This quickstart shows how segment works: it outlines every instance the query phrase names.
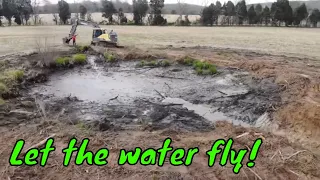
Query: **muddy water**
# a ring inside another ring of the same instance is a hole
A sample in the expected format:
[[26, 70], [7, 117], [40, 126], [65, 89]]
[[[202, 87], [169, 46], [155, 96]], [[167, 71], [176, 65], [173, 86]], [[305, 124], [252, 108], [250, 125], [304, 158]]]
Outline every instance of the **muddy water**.
[[70, 70], [65, 72], [60, 72], [52, 75], [47, 83], [34, 88], [32, 92], [36, 92], [45, 96], [52, 95], [56, 98], [63, 98], [73, 96], [82, 101], [81, 103], [73, 103], [72, 107], [68, 107], [76, 112], [81, 111], [81, 113], [76, 113], [81, 117], [97, 117], [101, 116], [117, 123], [134, 124], [142, 121], [148, 124], [173, 124], [180, 127], [185, 125], [187, 121], [195, 121], [196, 125], [203, 121], [209, 124], [221, 120], [232, 122], [237, 125], [248, 126], [253, 124], [266, 110], [265, 105], [272, 103], [267, 92], [259, 92], [260, 89], [254, 89], [255, 85], [250, 81], [250, 85], [247, 85], [248, 79], [248, 73], [233, 70], [223, 69], [219, 69], [220, 74], [213, 76], [198, 76], [191, 67], [187, 67], [179, 65], [175, 65], [165, 68], [161, 67], [157, 68], [136, 68], [137, 62], [124, 62], [114, 65], [99, 65], [95, 63], [96, 57], [92, 56], [88, 59], [89, 65], [83, 68]]

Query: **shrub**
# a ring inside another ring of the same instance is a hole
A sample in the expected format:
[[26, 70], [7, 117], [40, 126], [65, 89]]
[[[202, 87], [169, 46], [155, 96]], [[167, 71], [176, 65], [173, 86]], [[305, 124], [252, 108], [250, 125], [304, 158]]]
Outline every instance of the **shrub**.
[[74, 63], [78, 64], [82, 64], [86, 62], [86, 58], [87, 58], [86, 54], [75, 54], [74, 56], [73, 54], [73, 59]]

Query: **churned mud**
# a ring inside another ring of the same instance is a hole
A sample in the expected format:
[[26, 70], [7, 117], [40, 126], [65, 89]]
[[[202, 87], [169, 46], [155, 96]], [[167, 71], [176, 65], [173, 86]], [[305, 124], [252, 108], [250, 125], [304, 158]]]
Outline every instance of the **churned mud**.
[[[262, 81], [256, 80], [245, 71], [227, 68], [218, 68], [218, 74], [211, 76], [200, 76], [195, 73], [192, 67], [181, 65], [175, 63], [168, 67], [137, 67], [139, 61], [121, 62], [109, 64], [101, 64], [99, 56], [88, 56], [89, 65], [74, 69], [55, 73], [48, 77], [48, 81], [44, 84], [39, 84], [32, 88], [30, 94], [35, 95], [47, 103], [53, 103], [65, 109], [72, 118], [81, 121], [106, 123], [111, 124], [106, 127], [100, 127], [104, 130], [108, 129], [111, 125], [121, 129], [126, 128], [133, 128], [140, 125], [148, 125], [155, 129], [172, 128], [194, 131], [212, 130], [215, 121], [227, 121], [237, 125], [241, 125], [246, 127], [260, 125], [257, 121], [261, 116], [271, 111], [279, 100], [278, 86], [266, 78]], [[68, 98], [73, 102], [61, 104], [61, 99]], [[275, 125], [270, 122], [266, 122], [266, 126]], [[264, 119], [263, 121], [272, 121], [269, 117]]]

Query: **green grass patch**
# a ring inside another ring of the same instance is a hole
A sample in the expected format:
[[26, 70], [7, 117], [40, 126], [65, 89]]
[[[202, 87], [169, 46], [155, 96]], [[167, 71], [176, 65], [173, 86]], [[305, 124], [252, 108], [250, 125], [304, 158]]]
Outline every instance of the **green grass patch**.
[[171, 65], [170, 61], [167, 60], [159, 61], [158, 62], [154, 60], [152, 61], [147, 61], [144, 60], [140, 61], [137, 65], [137, 67], [142, 67], [146, 66], [153, 67], [167, 67]]
[[112, 53], [105, 52], [104, 55], [106, 61], [109, 62], [115, 62], [117, 60], [115, 55], [111, 54]]
[[77, 54], [73, 55], [73, 59], [72, 57], [74, 63], [78, 64], [82, 64], [86, 62], [87, 57], [86, 54]]
[[4, 105], [5, 103], [5, 102], [1, 97], [0, 99], [0, 105]]
[[187, 65], [188, 66], [192, 66], [195, 61], [197, 61], [197, 60], [188, 56], [184, 58], [179, 60], [178, 62], [181, 64]]
[[24, 71], [20, 70], [7, 70], [7, 71], [0, 73], [0, 98], [3, 94], [8, 93], [9, 93], [11, 88], [15, 86], [18, 82], [22, 80], [24, 75]]
[[163, 67], [167, 67], [171, 65], [171, 64], [169, 60], [163, 60], [157, 63], [159, 64], [159, 65]]
[[5, 73], [0, 74], [0, 82], [6, 85], [7, 85], [7, 86], [12, 84], [12, 85], [16, 82], [22, 80], [22, 79], [24, 75], [24, 71], [20, 70], [8, 70], [4, 72]]
[[56, 57], [55, 64], [58, 66], [66, 66], [70, 63], [71, 59], [70, 57], [58, 57], [57, 59]]
[[207, 62], [195, 61], [194, 60], [193, 66], [196, 71], [197, 74], [200, 75], [213, 75], [217, 73], [217, 71], [216, 66]]
[[83, 53], [89, 50], [90, 46], [86, 45], [82, 46], [81, 45], [77, 45], [76, 47], [76, 51], [78, 52], [82, 52]]
[[3, 94], [8, 92], [9, 91], [7, 86], [3, 83], [0, 82], [0, 96]]
[[184, 58], [179, 60], [178, 62], [181, 64], [183, 64], [189, 66], [193, 66], [193, 67], [198, 75], [212, 75], [217, 73], [217, 70], [215, 65], [205, 61], [203, 61], [189, 57], [188, 56]]
[[13, 80], [17, 81], [22, 80], [22, 79], [24, 75], [24, 71], [20, 70], [11, 70], [4, 73], [11, 79], [12, 80]]

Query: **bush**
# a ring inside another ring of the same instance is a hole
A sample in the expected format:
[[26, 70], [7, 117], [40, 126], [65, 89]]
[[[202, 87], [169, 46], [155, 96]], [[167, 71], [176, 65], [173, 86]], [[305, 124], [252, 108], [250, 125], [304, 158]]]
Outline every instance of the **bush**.
[[167, 24], [167, 20], [165, 19], [160, 15], [156, 16], [155, 16], [152, 21], [151, 24], [152, 25], [166, 25]]
[[134, 21], [129, 20], [126, 24], [127, 25], [136, 25]]
[[60, 57], [56, 58], [55, 62], [57, 66], [65, 66], [69, 64], [71, 59], [70, 57]]
[[73, 54], [73, 59], [74, 63], [78, 64], [82, 64], [86, 62], [86, 58], [87, 58], [86, 54], [75, 54], [74, 56]]

